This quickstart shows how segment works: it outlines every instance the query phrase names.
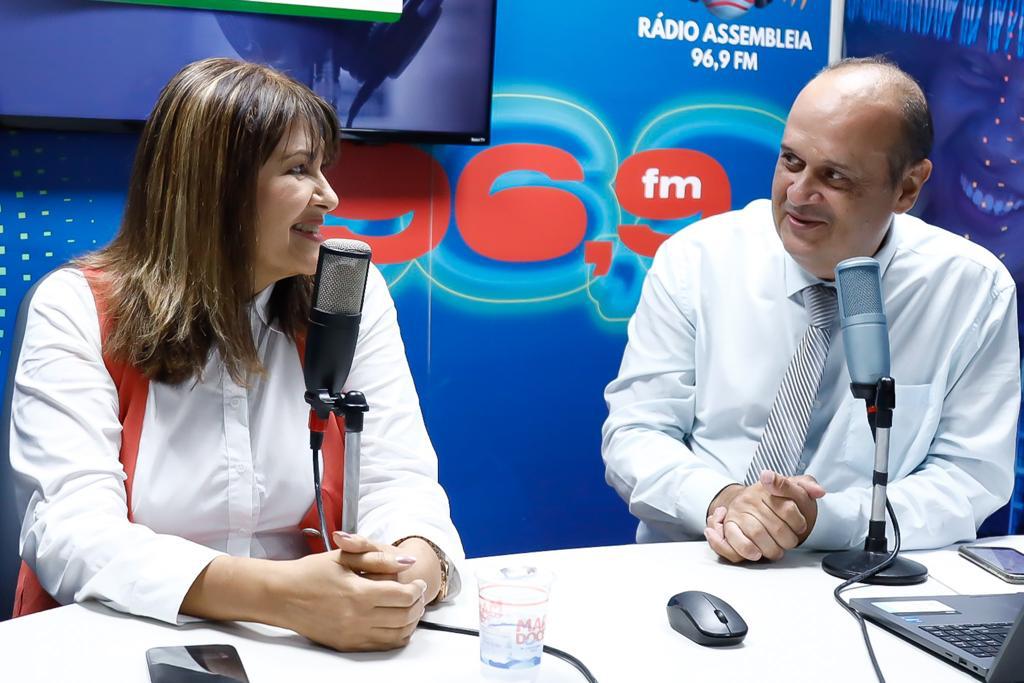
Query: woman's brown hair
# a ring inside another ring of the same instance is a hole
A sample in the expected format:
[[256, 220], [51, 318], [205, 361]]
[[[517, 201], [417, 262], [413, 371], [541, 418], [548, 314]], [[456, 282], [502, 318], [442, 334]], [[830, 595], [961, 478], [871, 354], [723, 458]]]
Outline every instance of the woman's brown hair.
[[[148, 378], [172, 384], [199, 377], [214, 346], [218, 350], [232, 379], [242, 385], [262, 369], [252, 335], [248, 306], [253, 299], [257, 180], [260, 169], [293, 123], [307, 124], [316, 155], [333, 156], [340, 135], [334, 109], [304, 85], [266, 66], [223, 58], [212, 58], [188, 64], [167, 83], [144, 127], [136, 154], [120, 231], [108, 246], [75, 262], [78, 266], [102, 271], [110, 329], [104, 344], [104, 354], [133, 366]], [[311, 296], [311, 277], [297, 276], [277, 282], [269, 302], [269, 319], [291, 338], [305, 327]]]

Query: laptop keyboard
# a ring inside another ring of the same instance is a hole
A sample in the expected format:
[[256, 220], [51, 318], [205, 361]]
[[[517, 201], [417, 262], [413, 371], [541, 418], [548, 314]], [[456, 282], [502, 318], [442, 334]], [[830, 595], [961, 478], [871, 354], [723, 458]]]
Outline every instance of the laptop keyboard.
[[944, 641], [977, 657], [995, 657], [1011, 629], [1012, 623], [989, 623], [987, 624], [965, 624], [921, 626], [920, 628]]

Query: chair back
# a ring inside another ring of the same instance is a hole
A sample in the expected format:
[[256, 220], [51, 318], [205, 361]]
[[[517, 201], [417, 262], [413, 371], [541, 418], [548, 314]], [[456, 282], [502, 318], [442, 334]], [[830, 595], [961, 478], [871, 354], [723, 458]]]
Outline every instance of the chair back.
[[12, 400], [16, 370], [23, 340], [30, 302], [45, 275], [34, 283], [21, 301], [12, 334], [7, 366], [6, 381], [3, 387], [2, 410], [0, 417], [0, 621], [10, 618], [13, 610], [14, 596], [20, 565], [20, 534], [26, 501], [16, 500], [14, 480], [15, 476], [11, 466], [9, 456]]

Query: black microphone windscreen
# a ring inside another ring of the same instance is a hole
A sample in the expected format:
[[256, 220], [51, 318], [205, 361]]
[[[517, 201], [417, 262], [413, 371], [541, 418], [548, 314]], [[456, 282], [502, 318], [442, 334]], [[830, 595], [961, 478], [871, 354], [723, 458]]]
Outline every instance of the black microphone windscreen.
[[857, 265], [836, 270], [841, 318], [845, 319], [854, 316], [866, 314], [878, 315], [884, 313], [879, 284], [879, 277], [877, 264]]
[[344, 239], [331, 239], [321, 243], [320, 256], [314, 298], [314, 308], [325, 313], [351, 315], [360, 313], [362, 308], [367, 275], [371, 254], [370, 246], [360, 240]]

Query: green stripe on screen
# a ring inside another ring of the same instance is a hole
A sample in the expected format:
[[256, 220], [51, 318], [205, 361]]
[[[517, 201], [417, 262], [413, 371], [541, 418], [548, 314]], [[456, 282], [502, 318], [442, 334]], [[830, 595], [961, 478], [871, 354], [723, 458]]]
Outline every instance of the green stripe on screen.
[[184, 8], [235, 11], [270, 14], [333, 19], [359, 20], [391, 23], [397, 21], [401, 16], [400, 12], [396, 13], [366, 10], [304, 6], [270, 2], [254, 2], [246, 0], [101, 0], [105, 2], [115, 2], [124, 4], [155, 5]]

